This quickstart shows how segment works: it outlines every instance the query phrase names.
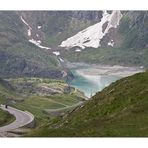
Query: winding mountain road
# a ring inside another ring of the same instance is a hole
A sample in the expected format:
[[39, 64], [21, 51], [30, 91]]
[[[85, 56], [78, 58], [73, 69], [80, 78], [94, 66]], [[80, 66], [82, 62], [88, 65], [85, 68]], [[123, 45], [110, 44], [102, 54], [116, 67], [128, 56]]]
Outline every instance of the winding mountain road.
[[62, 108], [54, 109], [45, 109], [46, 112], [52, 115], [57, 116], [61, 115], [63, 112], [63, 111], [68, 110], [72, 109], [70, 110], [72, 110], [77, 107], [83, 105], [84, 102], [82, 101], [79, 102], [71, 106], [67, 106]]
[[3, 105], [1, 105], [0, 108], [5, 111], [7, 111], [11, 114], [15, 116], [16, 120], [13, 122], [5, 126], [1, 127], [0, 128], [0, 133], [7, 132], [12, 130], [17, 129], [24, 126], [29, 124], [30, 123], [34, 121], [34, 117], [30, 112], [24, 111], [19, 110], [12, 107], [8, 106], [8, 108], [4, 108], [6, 107]]

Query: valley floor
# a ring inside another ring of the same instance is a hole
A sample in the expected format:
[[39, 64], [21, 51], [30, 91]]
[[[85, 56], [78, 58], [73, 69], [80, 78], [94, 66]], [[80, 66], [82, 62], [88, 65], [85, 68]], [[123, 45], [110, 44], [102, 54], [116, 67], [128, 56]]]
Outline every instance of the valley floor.
[[[25, 113], [25, 111], [32, 113], [35, 119], [36, 126], [33, 128], [37, 128], [47, 123], [49, 123], [56, 117], [62, 116], [76, 107], [80, 105], [85, 101], [83, 93], [76, 89], [70, 86], [62, 80], [49, 79], [43, 78], [36, 78], [34, 77], [30, 78], [25, 77], [23, 78], [17, 78], [1, 80], [0, 83], [0, 104], [8, 104], [9, 108], [11, 106], [16, 109], [21, 110]], [[3, 136], [21, 136], [26, 132], [26, 128], [25, 130], [19, 127], [25, 122], [26, 124], [26, 119], [27, 118], [22, 115], [21, 114], [17, 115], [18, 119], [16, 118], [17, 121], [13, 123], [11, 123], [11, 122], [13, 118], [13, 116], [8, 113], [1, 110], [0, 111], [0, 126], [6, 125], [6, 123], [8, 126], [0, 128], [0, 132], [4, 128], [10, 127], [15, 128], [13, 129], [20, 128], [16, 131], [13, 131], [14, 134], [3, 134]], [[30, 131], [27, 127], [27, 132], [30, 132], [31, 128]], [[12, 124], [8, 125], [10, 123]]]

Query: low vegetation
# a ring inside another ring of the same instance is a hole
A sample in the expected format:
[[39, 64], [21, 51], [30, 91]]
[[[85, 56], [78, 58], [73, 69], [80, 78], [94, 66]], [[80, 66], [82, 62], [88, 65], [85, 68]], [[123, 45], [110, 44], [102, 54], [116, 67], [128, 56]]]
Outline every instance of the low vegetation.
[[80, 137], [86, 136], [101, 137], [112, 136], [116, 137], [140, 136], [148, 136], [148, 117], [147, 119], [148, 111], [148, 72], [143, 72], [145, 73], [140, 73], [117, 81], [117, 82], [112, 83], [109, 87], [105, 88], [102, 92], [99, 92], [83, 105], [82, 105], [66, 116], [60, 119], [59, 118], [53, 123], [47, 124], [40, 128], [35, 130], [27, 136], [64, 136], [62, 137], [69, 136]]
[[62, 80], [58, 80], [43, 78], [29, 78], [25, 78], [9, 79], [5, 80], [1, 80], [0, 87], [0, 103], [4, 104], [6, 103], [12, 106], [21, 110], [26, 110], [30, 112], [35, 116], [37, 124], [37, 128], [41, 124], [50, 122], [50, 120], [54, 118], [54, 114], [51, 115], [49, 110], [52, 109], [56, 111], [56, 109], [62, 109], [61, 112], [64, 113], [68, 111], [74, 105], [79, 103], [80, 102], [84, 101], [84, 94], [79, 91], [71, 87], [66, 83]]
[[148, 49], [131, 49], [113, 48], [100, 48], [96, 49], [90, 48], [86, 48], [88, 49], [83, 50], [80, 52], [75, 52], [75, 50], [66, 51], [66, 52], [64, 51], [61, 53], [63, 57], [65, 57], [68, 61], [73, 62], [82, 62], [92, 64], [98, 64], [109, 65], [107, 64], [114, 65], [132, 66], [139, 66], [144, 65], [142, 66], [148, 67]]
[[15, 117], [10, 114], [7, 112], [0, 109], [0, 127], [10, 123], [15, 120]]

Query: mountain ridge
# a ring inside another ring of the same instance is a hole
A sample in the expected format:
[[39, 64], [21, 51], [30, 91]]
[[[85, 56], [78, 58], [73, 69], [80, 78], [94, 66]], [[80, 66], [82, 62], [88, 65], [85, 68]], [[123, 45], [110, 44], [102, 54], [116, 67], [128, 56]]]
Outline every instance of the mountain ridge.
[[[117, 28], [111, 27], [108, 31], [103, 37], [100, 42], [101, 47], [97, 48], [90, 47], [83, 51], [79, 46], [75, 45], [72, 49], [68, 49], [64, 47], [58, 47], [62, 42], [68, 38], [73, 36], [79, 32], [87, 28], [95, 25], [100, 22], [103, 16], [103, 11], [12, 11], [0, 12], [0, 13], [0, 61], [2, 70], [0, 74], [1, 77], [18, 76], [29, 76], [48, 77], [53, 78], [53, 74], [55, 75], [54, 79], [55, 78], [63, 79], [63, 71], [67, 72], [68, 76], [70, 72], [65, 71], [65, 68], [63, 68], [62, 63], [66, 60], [70, 60], [75, 58], [74, 62], [79, 60], [79, 55], [85, 55], [85, 51], [89, 53], [88, 60], [84, 60], [85, 62], [94, 63], [104, 63], [104, 61], [109, 61], [106, 59], [111, 59], [111, 64], [116, 64], [116, 60], [121, 65], [129, 63], [132, 60], [133, 65], [140, 66], [138, 65], [147, 67], [147, 38], [148, 34], [147, 30], [148, 15], [147, 11], [118, 11], [119, 15], [121, 12], [122, 17]], [[92, 53], [96, 51], [98, 56], [101, 52], [102, 56], [93, 57]], [[110, 16], [114, 13], [111, 11], [106, 11], [106, 15]], [[127, 60], [124, 60], [124, 57], [128, 55], [126, 54], [129, 53]], [[102, 28], [106, 27], [107, 23], [105, 22]], [[112, 55], [107, 54], [105, 53], [109, 53], [113, 51]], [[98, 34], [97, 29], [94, 33]], [[70, 55], [67, 58], [67, 52]], [[26, 67], [23, 71], [23, 68], [26, 64]], [[97, 46], [99, 41], [96, 40]], [[43, 73], [47, 73], [44, 76]], [[136, 53], [133, 55], [134, 51]]]

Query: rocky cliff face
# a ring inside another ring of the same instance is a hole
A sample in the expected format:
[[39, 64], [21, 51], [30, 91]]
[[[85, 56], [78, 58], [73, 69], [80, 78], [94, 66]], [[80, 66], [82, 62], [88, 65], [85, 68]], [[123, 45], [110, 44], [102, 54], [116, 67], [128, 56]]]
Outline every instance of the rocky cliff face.
[[[83, 31], [90, 30], [90, 33], [88, 33], [87, 38], [91, 38], [91, 34], [98, 33], [98, 37], [105, 32], [105, 33], [101, 38], [95, 40], [101, 40], [100, 46], [121, 46], [126, 43], [127, 47], [143, 48], [147, 46], [146, 40], [147, 41], [148, 13], [147, 11], [88, 11], [20, 11], [16, 12], [15, 11], [11, 12], [0, 12], [1, 27], [0, 30], [1, 39], [0, 46], [3, 47], [8, 46], [12, 43], [9, 43], [10, 42], [17, 43], [23, 40], [29, 40], [33, 39], [39, 46], [39, 44], [47, 46], [49, 48], [56, 47], [61, 44], [61, 42], [74, 36]], [[2, 42], [4, 37], [10, 38], [8, 43], [8, 40], [5, 44]], [[72, 43], [76, 46], [79, 43]], [[96, 29], [95, 31], [92, 29], [93, 27]], [[85, 36], [87, 32], [85, 34], [81, 34]], [[67, 47], [64, 44], [63, 47]]]
[[[0, 77], [14, 77], [29, 76], [38, 77], [59, 78], [63, 78], [62, 69], [59, 64], [57, 57], [54, 56], [51, 51], [43, 50], [38, 46], [34, 46], [33, 44], [29, 42], [28, 33], [28, 27], [23, 20], [18, 14], [18, 12], [0, 12]], [[32, 34], [36, 32], [34, 31], [33, 30]]]
[[[129, 49], [142, 49], [148, 47], [148, 11], [16, 11], [8, 12], [0, 12], [0, 63], [1, 69], [0, 76], [10, 76], [11, 74], [17, 76], [21, 76], [25, 75], [30, 76], [44, 76], [53, 77], [53, 73], [55, 77], [62, 78], [62, 72], [63, 68], [59, 63], [64, 61], [60, 54], [61, 50], [68, 48], [73, 50], [75, 48], [76, 52], [81, 52], [81, 48], [96, 48], [100, 47], [107, 48], [120, 48], [124, 50]], [[63, 52], [67, 52], [66, 50]]]
[[[80, 43], [87, 42], [86, 47], [87, 47], [89, 42], [91, 43], [90, 47], [96, 47], [90, 41], [91, 36], [98, 33], [97, 38], [91, 39], [98, 41], [98, 46], [107, 47], [120, 47], [124, 44], [128, 48], [143, 48], [147, 46], [147, 33], [148, 13], [145, 11], [87, 11], [37, 11], [33, 12], [29, 11], [30, 12], [15, 12], [18, 16], [26, 21], [27, 25], [22, 21], [24, 25], [24, 30], [26, 30], [25, 34], [26, 34], [27, 38], [32, 39], [32, 38], [37, 42], [45, 45], [49, 47], [49, 48], [56, 47], [61, 44], [62, 47], [70, 47], [79, 46]], [[73, 42], [71, 37], [76, 37], [78, 41]], [[82, 40], [79, 36], [85, 36]], [[31, 33], [29, 36], [29, 29], [30, 28]], [[96, 29], [90, 29], [94, 27]], [[88, 30], [88, 33], [84, 31]]]
[[146, 11], [127, 11], [129, 12], [124, 12], [123, 17], [121, 20], [120, 24], [118, 28], [118, 32], [122, 37], [122, 42], [121, 46], [127, 48], [136, 48], [134, 49], [142, 48], [146, 48], [148, 43], [148, 12]]
[[[97, 22], [101, 17], [101, 12], [89, 11], [58, 11], [24, 11], [26, 12], [20, 11], [7, 12], [0, 12], [0, 69], [1, 67], [0, 75], [1, 77], [34, 76], [56, 78], [63, 78], [63, 69], [59, 63], [62, 58], [60, 59], [53, 54], [53, 47], [57, 48], [61, 41], [72, 35], [78, 31], [92, 24]], [[71, 78], [71, 73], [70, 76], [66, 70], [68, 79]]]
[[[108, 11], [103, 11], [103, 12], [102, 16], [100, 20], [97, 21], [99, 22], [79, 32], [75, 35], [62, 42], [60, 46], [70, 48], [78, 46], [83, 49], [87, 47], [90, 47], [97, 48], [102, 46], [100, 42], [103, 38], [104, 37], [109, 33], [111, 29], [116, 29], [119, 25], [119, 23], [122, 17], [122, 15], [120, 11], [113, 11], [110, 13], [106, 12]], [[113, 47], [116, 41], [114, 41], [114, 36], [113, 36], [110, 34], [108, 42], [106, 44]]]
[[34, 12], [29, 11], [25, 12], [16, 12], [16, 13], [24, 25], [24, 30], [26, 30], [26, 32], [25, 34], [28, 39], [34, 41], [34, 44], [36, 41], [36, 44], [47, 45], [44, 47], [49, 47], [47, 48], [53, 47], [57, 47], [61, 42], [63, 40], [67, 38], [81, 30], [91, 25], [92, 24], [96, 23], [101, 20], [102, 16], [102, 11], [32, 11]]
[[[70, 48], [76, 46], [78, 46], [82, 48], [89, 47], [95, 47], [93, 48], [102, 47], [110, 47], [139, 48], [143, 48], [147, 47], [147, 43], [148, 17], [148, 13], [145, 11], [109, 11], [111, 12], [105, 11], [107, 12], [102, 12], [102, 15], [100, 20], [99, 18], [95, 25], [90, 26], [84, 30], [83, 30], [79, 32], [75, 35], [62, 42], [61, 46]], [[97, 17], [92, 17], [93, 20], [98, 17], [94, 14]], [[97, 35], [96, 36], [96, 37], [93, 36]]]

